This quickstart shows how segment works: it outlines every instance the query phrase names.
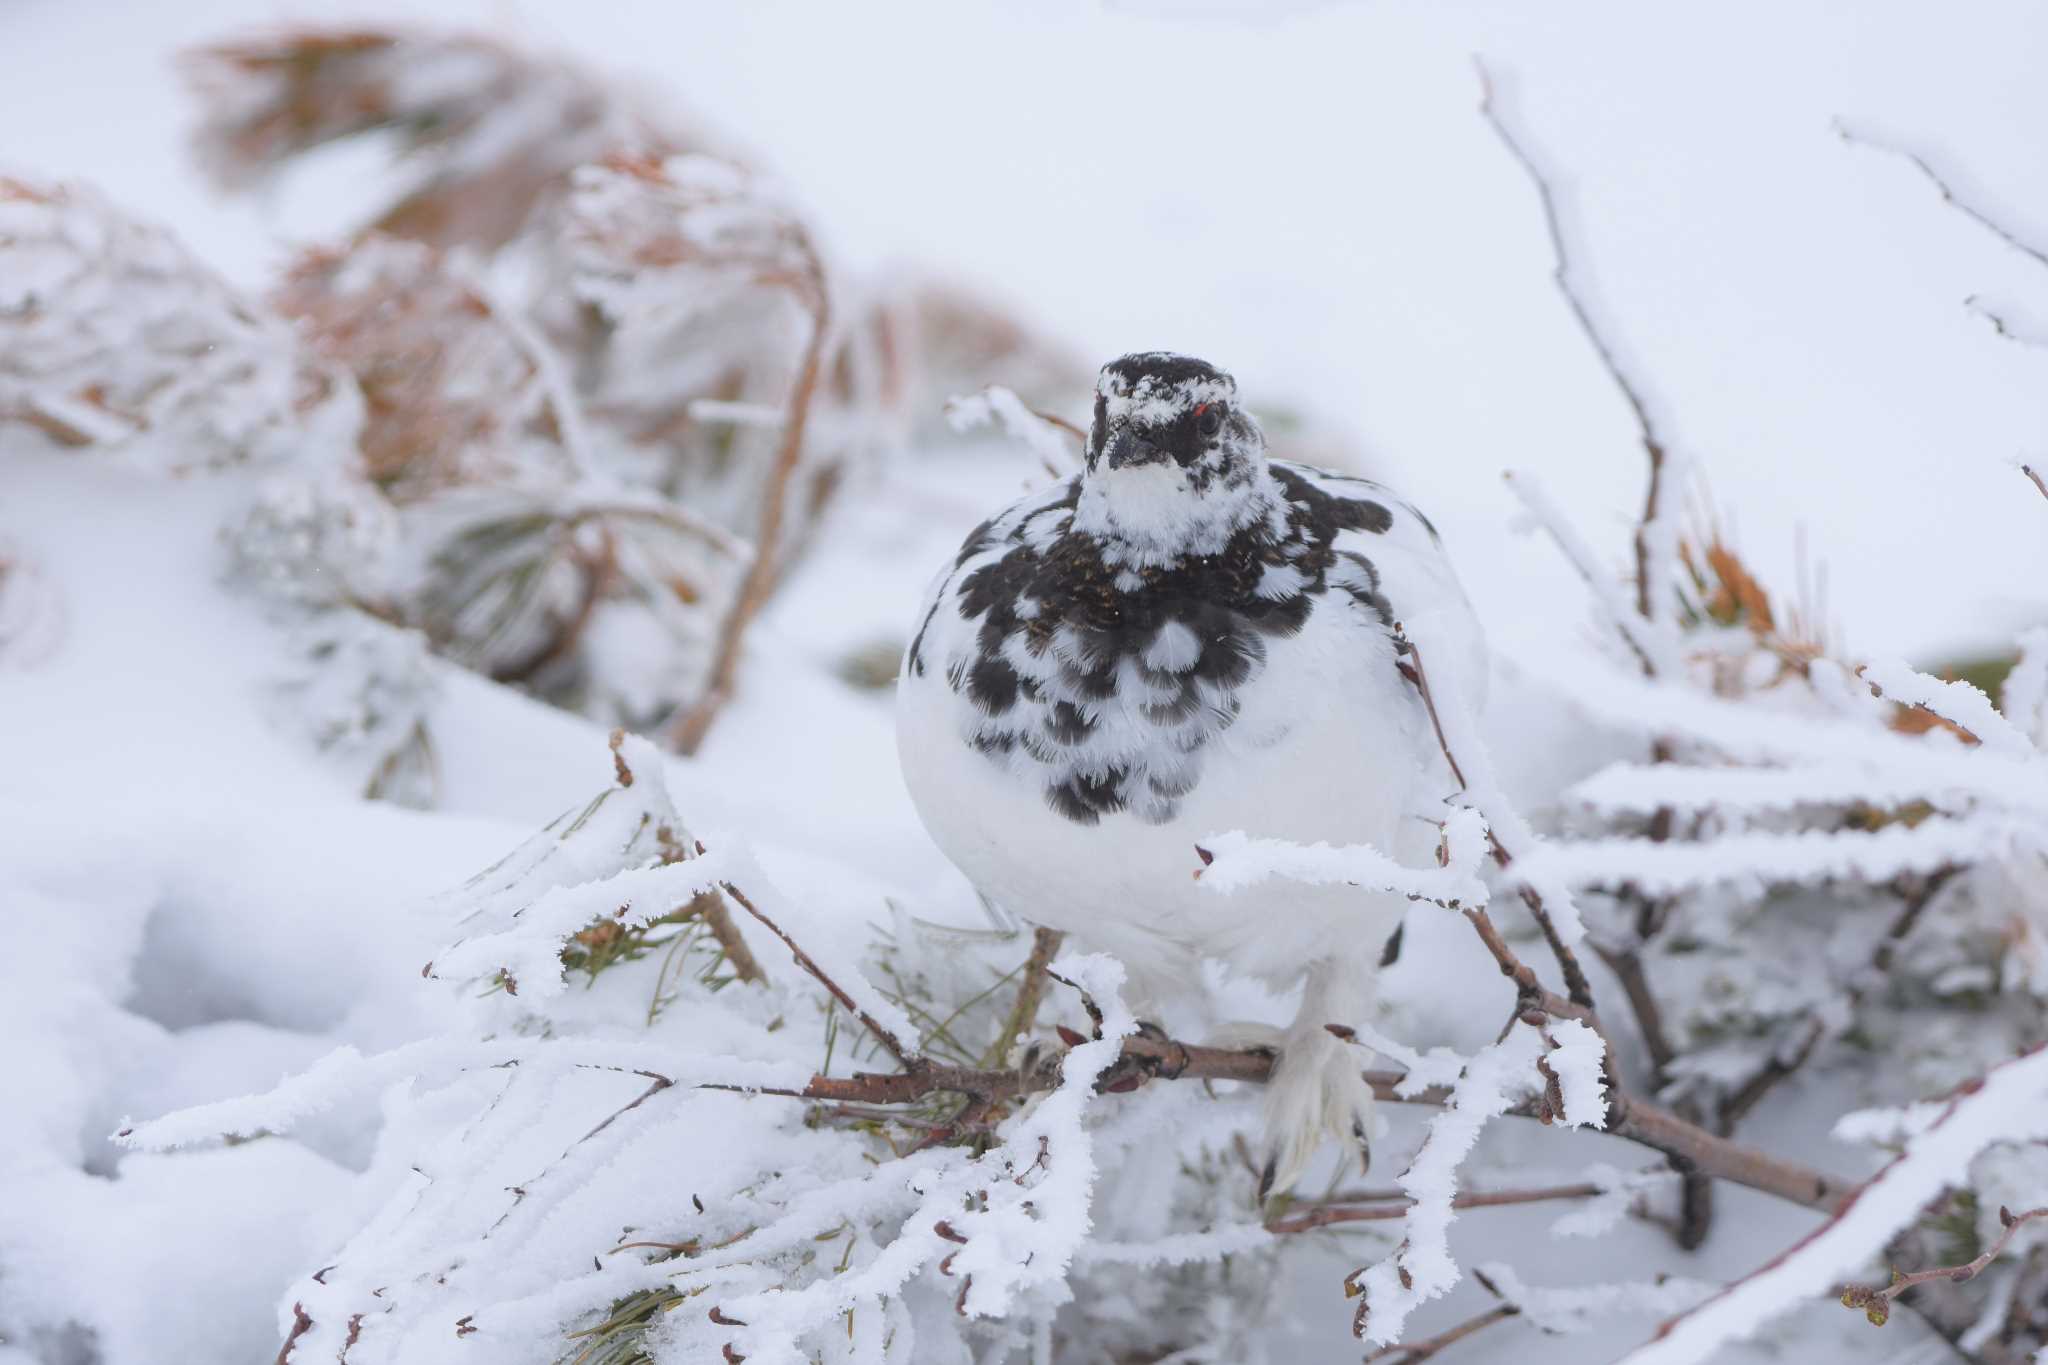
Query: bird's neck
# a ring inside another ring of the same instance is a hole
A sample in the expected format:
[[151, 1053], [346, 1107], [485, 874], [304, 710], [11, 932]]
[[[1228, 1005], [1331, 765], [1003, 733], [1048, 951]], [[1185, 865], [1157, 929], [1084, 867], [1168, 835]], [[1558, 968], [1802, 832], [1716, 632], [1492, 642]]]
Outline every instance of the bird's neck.
[[1187, 472], [1175, 464], [1151, 464], [1092, 472], [1084, 479], [1072, 529], [1093, 536], [1102, 546], [1106, 561], [1127, 568], [1170, 567], [1185, 559], [1221, 553], [1236, 534], [1271, 516], [1281, 502], [1279, 491], [1263, 459], [1229, 478], [1214, 478], [1202, 487], [1191, 486]]

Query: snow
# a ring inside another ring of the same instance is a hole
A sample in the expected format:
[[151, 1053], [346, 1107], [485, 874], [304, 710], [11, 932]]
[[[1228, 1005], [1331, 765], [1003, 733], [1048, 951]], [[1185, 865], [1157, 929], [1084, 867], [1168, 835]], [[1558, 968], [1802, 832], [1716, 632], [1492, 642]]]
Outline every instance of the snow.
[[1201, 847], [1209, 862], [1197, 874], [1205, 888], [1224, 894], [1274, 878], [1314, 885], [1347, 884], [1368, 891], [1390, 891], [1450, 906], [1487, 904], [1489, 893], [1479, 874], [1489, 856], [1485, 822], [1475, 811], [1462, 807], [1446, 812], [1443, 834], [1448, 859], [1440, 868], [1409, 868], [1370, 846], [1332, 847], [1325, 842], [1303, 845], [1231, 831], [1206, 837]]
[[[388, 6], [73, 6], [26, 0], [0, 21], [0, 69], [12, 110], [6, 174], [84, 185], [60, 212], [11, 200], [0, 230], [51, 246], [0, 284], [0, 311], [24, 327], [26, 291], [73, 281], [105, 305], [78, 334], [34, 333], [36, 355], [120, 368], [133, 404], [0, 374], [0, 408], [34, 396], [85, 444], [53, 453], [0, 426], [0, 812], [0, 1361], [269, 1360], [305, 1309], [296, 1359], [544, 1362], [627, 1295], [689, 1291], [648, 1342], [660, 1359], [1042, 1361], [1090, 1334], [1116, 1356], [1285, 1361], [1351, 1350], [1338, 1283], [1361, 1265], [1373, 1340], [1417, 1339], [1503, 1300], [1520, 1316], [1457, 1348], [1469, 1360], [1611, 1359], [1679, 1313], [1633, 1360], [1866, 1359], [1877, 1347], [1828, 1297], [1943, 1185], [2025, 1192], [2047, 1102], [2038, 1051], [1952, 1100], [1912, 1103], [2012, 1053], [1999, 1011], [2043, 990], [2048, 511], [2009, 463], [2040, 444], [2040, 356], [1984, 325], [1985, 307], [2026, 329], [2041, 270], [1947, 207], [1908, 162], [1838, 138], [1833, 120], [1921, 153], [2036, 241], [2048, 208], [2023, 176], [2048, 100], [2031, 62], [2043, 17], [2012, 0], [1930, 24], [1905, 3], [1866, 6], [1854, 26], [1749, 1], [1693, 17], [1602, 2], [1565, 13], [1295, 4], [1246, 24], [1241, 4], [811, 11], [796, 42], [785, 6], [523, 13], [466, 0], [440, 12], [683, 95], [738, 138], [850, 277], [904, 258], [1004, 291], [1093, 358], [1163, 343], [1228, 364], [1283, 454], [1342, 451], [1430, 511], [1504, 656], [1485, 723], [1413, 621], [1469, 791], [1442, 810], [1445, 864], [1411, 869], [1366, 846], [1293, 846], [1216, 831], [1204, 887], [1348, 883], [1468, 906], [1527, 881], [1571, 942], [1609, 942], [1608, 884], [1687, 898], [1692, 960], [1656, 959], [1659, 983], [1726, 1006], [1674, 1014], [1686, 1083], [1741, 1079], [1745, 1049], [1785, 1056], [1785, 999], [1839, 1030], [1875, 1018], [1881, 1071], [1809, 1067], [1736, 1135], [1853, 1175], [1874, 1164], [1853, 1142], [1906, 1149], [1835, 1222], [1725, 1186], [1713, 1239], [1687, 1256], [1628, 1209], [1670, 1206], [1673, 1177], [1608, 1136], [1600, 1038], [1573, 1019], [1496, 1035], [1510, 995], [1458, 917], [1418, 904], [1364, 1043], [1453, 1104], [1382, 1107], [1377, 1163], [1415, 1201], [1405, 1220], [1286, 1238], [1265, 1230], [1232, 1144], [1257, 1121], [1251, 1087], [1161, 1083], [1109, 1097], [1092, 1086], [1135, 1024], [1112, 961], [1074, 954], [1058, 970], [1106, 1011], [1052, 1090], [1003, 1117], [994, 1146], [898, 1153], [769, 1091], [890, 1063], [762, 924], [732, 907], [770, 982], [709, 989], [654, 955], [594, 984], [561, 966], [561, 941], [596, 921], [643, 926], [707, 887], [733, 884], [890, 1032], [926, 1039], [903, 982], [964, 1001], [1020, 960], [920, 828], [899, 781], [885, 700], [840, 681], [849, 653], [902, 641], [907, 603], [975, 521], [1073, 457], [1074, 439], [998, 388], [955, 405], [1028, 448], [921, 433], [895, 464], [857, 469], [749, 641], [736, 701], [689, 763], [628, 749], [641, 784], [618, 788], [601, 728], [479, 678], [366, 614], [294, 617], [385, 592], [396, 531], [315, 468], [360, 417], [343, 394], [308, 419], [286, 333], [242, 310], [287, 255], [358, 220], [375, 149], [325, 151], [254, 198], [219, 199], [194, 175], [171, 51], [278, 19], [371, 20]], [[1832, 567], [1829, 612], [1847, 662], [1737, 698], [1645, 682], [1613, 630], [1664, 665], [1675, 623], [1634, 617], [1629, 540], [1644, 477], [1634, 424], [1556, 295], [1530, 187], [1477, 116], [1476, 49], [1556, 185], [1599, 311], [1705, 492], [1668, 496], [1650, 548], [1663, 560], [1706, 495], [1766, 581], [1788, 583], [1800, 531]], [[1963, 862], [1979, 869], [1915, 931], [1926, 984], [1992, 1003], [1858, 1012], [1828, 994], [1843, 963], [1864, 968], [1887, 880]], [[592, 506], [624, 507], [540, 332], [456, 261], [451, 273], [502, 318]], [[1451, 1209], [1471, 1171], [1573, 1170], [1604, 1193], [1569, 1207]], [[675, 676], [630, 621], [594, 627], [597, 654], [638, 667], [619, 709], [651, 715]], [[785, 414], [753, 393], [688, 400], [690, 416], [771, 440]], [[1953, 657], [2006, 648], [2023, 649], [2000, 702], [1934, 675]], [[550, 84], [448, 164], [493, 159], [552, 121]], [[621, 292], [586, 251], [581, 296], [650, 327], [674, 299]], [[1815, 828], [1811, 813], [1854, 802], [1934, 810], [1869, 832]], [[1930, 708], [1983, 742], [1886, 729], [1892, 701]], [[1285, 1017], [1289, 1001], [1218, 978], [1220, 1016]], [[1503, 1114], [1542, 1085], [1556, 1075], [1566, 1133]], [[365, 801], [386, 754], [430, 732], [419, 767]], [[666, 862], [637, 826], [664, 806], [691, 855]], [[1615, 984], [1586, 956], [1624, 1063], [1634, 1048]], [[597, 801], [592, 838], [566, 852], [546, 822]], [[1676, 811], [1697, 841], [1622, 837], [1657, 811]], [[586, 172], [581, 209], [627, 211], [616, 180]], [[747, 547], [709, 516], [688, 533], [743, 566]], [[1494, 915], [1548, 979], [1547, 956], [1504, 902]], [[690, 240], [725, 242], [748, 221], [706, 209]], [[630, 397], [666, 376], [658, 346], [622, 377]], [[1087, 1031], [1076, 991], [1055, 984], [1047, 1014]], [[1986, 1274], [1982, 1340], [2015, 1282]], [[451, 60], [411, 94], [461, 88], [470, 68]], [[1650, 736], [1675, 742], [1676, 763], [1641, 763]], [[1513, 865], [1482, 877], [1491, 827]], [[684, 1259], [620, 1242], [693, 1239]]]

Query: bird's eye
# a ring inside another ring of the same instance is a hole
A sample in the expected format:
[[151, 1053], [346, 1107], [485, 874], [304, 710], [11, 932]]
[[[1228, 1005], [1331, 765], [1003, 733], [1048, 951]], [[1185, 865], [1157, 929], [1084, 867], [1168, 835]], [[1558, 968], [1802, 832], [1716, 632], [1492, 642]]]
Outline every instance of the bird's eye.
[[1225, 405], [1219, 403], [1204, 403], [1196, 406], [1194, 413], [1199, 433], [1205, 437], [1214, 437], [1220, 430], [1226, 415]]

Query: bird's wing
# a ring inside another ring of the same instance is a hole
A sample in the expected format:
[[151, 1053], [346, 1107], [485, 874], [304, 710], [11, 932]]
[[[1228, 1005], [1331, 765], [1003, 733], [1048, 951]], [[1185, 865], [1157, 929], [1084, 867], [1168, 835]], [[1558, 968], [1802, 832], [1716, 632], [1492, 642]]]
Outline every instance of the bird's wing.
[[1453, 692], [1476, 717], [1484, 705], [1490, 663], [1483, 634], [1436, 529], [1421, 511], [1372, 480], [1275, 460], [1276, 464], [1322, 495], [1341, 501], [1384, 508], [1385, 516], [1346, 518], [1358, 526], [1340, 531], [1330, 543], [1341, 558], [1332, 581], [1378, 592], [1388, 624], [1397, 623], [1421, 652], [1434, 693]]

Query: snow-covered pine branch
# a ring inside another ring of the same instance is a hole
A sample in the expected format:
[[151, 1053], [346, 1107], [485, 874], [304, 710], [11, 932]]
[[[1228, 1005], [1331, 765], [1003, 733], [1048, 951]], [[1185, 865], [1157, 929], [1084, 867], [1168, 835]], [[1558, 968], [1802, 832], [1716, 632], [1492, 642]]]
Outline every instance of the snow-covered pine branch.
[[[267, 1092], [130, 1125], [121, 1140], [157, 1152], [261, 1133], [282, 1134], [329, 1108], [382, 1101], [387, 1120], [363, 1187], [375, 1212], [288, 1291], [283, 1360], [411, 1361], [441, 1350], [451, 1335], [497, 1360], [541, 1363], [592, 1349], [672, 1362], [735, 1355], [759, 1361], [919, 1362], [937, 1350], [1039, 1337], [1078, 1290], [1070, 1271], [1087, 1265], [1085, 1315], [1100, 1311], [1097, 1294], [1159, 1293], [1148, 1272], [1161, 1264], [1197, 1271], [1227, 1258], [1269, 1254], [1276, 1239], [1206, 1196], [1217, 1183], [1197, 1179], [1165, 1199], [1098, 1207], [1106, 1170], [1151, 1180], [1163, 1127], [1196, 1168], [1249, 1113], [1185, 1087], [1181, 1097], [1103, 1096], [1099, 1084], [1137, 1028], [1120, 995], [1123, 968], [1105, 957], [1067, 956], [1052, 970], [1090, 1003], [1096, 1031], [1063, 1054], [1052, 1089], [995, 1114], [979, 1142], [890, 1149], [869, 1123], [822, 1122], [799, 1101], [851, 1012], [881, 1034], [951, 1046], [897, 1003], [828, 924], [782, 895], [745, 850], [727, 840], [703, 853], [669, 802], [659, 754], [642, 741], [614, 739], [618, 781], [428, 908], [451, 936], [426, 971], [456, 989], [445, 1032], [372, 1055], [345, 1047]], [[722, 894], [754, 916], [766, 982], [734, 982], [702, 901]], [[937, 982], [964, 963], [957, 945], [918, 964], [905, 928], [883, 963], [891, 980]], [[1126, 1334], [1113, 1313], [1098, 1330]], [[564, 990], [571, 971], [591, 989]]]

